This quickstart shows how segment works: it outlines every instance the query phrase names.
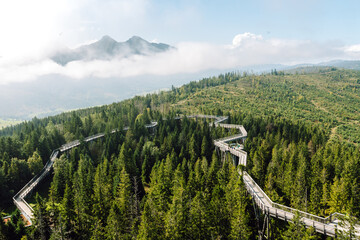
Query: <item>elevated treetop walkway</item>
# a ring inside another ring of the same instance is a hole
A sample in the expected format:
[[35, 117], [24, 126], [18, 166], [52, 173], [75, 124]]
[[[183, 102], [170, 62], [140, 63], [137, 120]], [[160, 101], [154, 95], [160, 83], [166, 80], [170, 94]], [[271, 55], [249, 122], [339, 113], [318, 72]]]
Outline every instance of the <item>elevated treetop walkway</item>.
[[[263, 191], [245, 170], [240, 172], [246, 188], [255, 203], [262, 213], [280, 219], [291, 222], [297, 212], [301, 216], [301, 220], [306, 227], [313, 227], [316, 231], [325, 235], [335, 237], [337, 233], [337, 230], [347, 230], [346, 227], [342, 227], [339, 225], [340, 221], [339, 219], [344, 217], [344, 214], [334, 213], [325, 218], [301, 211], [279, 204], [273, 202]], [[56, 159], [60, 154], [78, 146], [81, 144], [80, 140], [76, 140], [65, 144], [54, 150], [41, 172], [28, 182], [13, 198], [14, 203], [30, 223], [33, 216], [33, 210], [29, 204], [25, 201], [26, 196], [33, 190], [50, 171]], [[247, 154], [243, 149], [234, 147], [229, 144], [229, 142], [239, 140], [243, 141], [247, 138], [247, 133], [245, 129], [242, 125], [230, 124], [222, 123], [229, 118], [225, 116], [203, 115], [188, 115], [187, 118], [199, 118], [212, 119], [215, 121], [209, 125], [211, 126], [220, 127], [231, 129], [237, 129], [239, 133], [231, 136], [214, 140], [214, 144], [222, 153], [229, 154], [239, 159], [238, 165], [246, 166]], [[90, 142], [105, 136], [105, 133], [101, 133], [84, 138], [84, 142]], [[157, 122], [152, 122], [144, 127], [148, 128], [154, 128], [157, 126]], [[356, 226], [356, 236], [360, 237], [360, 226]], [[110, 132], [113, 133], [117, 132], [119, 130], [115, 129]], [[126, 127], [122, 130], [127, 131], [130, 127]], [[177, 119], [181, 119], [184, 117], [182, 116], [174, 118]]]

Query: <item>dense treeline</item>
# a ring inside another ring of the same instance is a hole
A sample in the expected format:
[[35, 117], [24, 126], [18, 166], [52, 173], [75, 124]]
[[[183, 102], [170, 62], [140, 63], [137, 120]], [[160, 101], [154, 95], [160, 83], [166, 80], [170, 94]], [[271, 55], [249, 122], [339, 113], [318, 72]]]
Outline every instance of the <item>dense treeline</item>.
[[[335, 211], [360, 216], [359, 147], [345, 133], [350, 125], [356, 130], [356, 95], [359, 72], [332, 70], [323, 70], [320, 74], [292, 75], [281, 73], [269, 75], [254, 75], [230, 73], [192, 83], [170, 91], [138, 97], [110, 105], [80, 110], [42, 119], [35, 119], [0, 131], [0, 209], [6, 209], [11, 203], [11, 198], [30, 178], [38, 173], [54, 149], [67, 142], [101, 132], [107, 133], [105, 138], [96, 142], [84, 144], [59, 158], [55, 164], [48, 196], [36, 198], [34, 227], [25, 229], [18, 213], [13, 216], [13, 220], [6, 225], [0, 223], [0, 240], [3, 233], [5, 239], [20, 239], [24, 234], [30, 239], [110, 239], [129, 238], [152, 239], [195, 238], [254, 239], [257, 234], [255, 219], [252, 204], [231, 160], [220, 162], [211, 140], [235, 133], [219, 128], [212, 128], [206, 123], [186, 119], [177, 121], [172, 118], [176, 113], [202, 113], [218, 115], [228, 115], [231, 123], [243, 124], [249, 133], [244, 149], [249, 153], [247, 170], [274, 201], [322, 216], [326, 216]], [[276, 227], [272, 231], [276, 239], [286, 239], [295, 232], [304, 239], [320, 237], [312, 232], [274, 219]], [[155, 133], [150, 132], [143, 126], [153, 120], [159, 123]], [[112, 129], [122, 129], [130, 125], [130, 131], [109, 134]], [[347, 105], [342, 110], [341, 104]]]
[[12, 196], [34, 176], [41, 171], [42, 167], [49, 157], [52, 150], [64, 143], [64, 138], [59, 133], [56, 128], [50, 126], [46, 129], [34, 128], [30, 122], [27, 129], [18, 136], [14, 137], [1, 137], [0, 140], [0, 209], [12, 202]]
[[[49, 192], [49, 197], [47, 201], [37, 198], [34, 226], [28, 233], [28, 238], [51, 237], [57, 239], [62, 237], [68, 239], [128, 239], [136, 237], [140, 239], [162, 239], [207, 238], [252, 239], [256, 233], [253, 228], [251, 213], [251, 202], [235, 167], [230, 161], [221, 162], [214, 151], [212, 138], [223, 135], [224, 129], [209, 128], [208, 123], [198, 123], [185, 119], [181, 122], [173, 120], [160, 121], [155, 136], [148, 134], [144, 128], [141, 135], [135, 136], [136, 127], [124, 133], [109, 134], [105, 139], [71, 151], [69, 156], [63, 155], [55, 162], [53, 179]], [[143, 125], [146, 118], [144, 113], [138, 120]]]
[[[36, 219], [33, 230], [28, 229], [28, 238], [36, 238], [40, 236], [69, 239], [120, 239], [124, 238], [159, 239], [207, 238], [252, 239], [256, 235], [255, 224], [251, 202], [231, 160], [222, 163], [214, 150], [212, 139], [231, 134], [220, 128], [212, 128], [206, 123], [185, 119], [181, 121], [171, 120], [169, 116], [167, 121], [160, 120], [158, 128], [154, 137], [142, 127], [142, 134], [135, 135], [137, 125], [140, 129], [149, 118], [149, 114], [143, 113], [136, 118], [137, 123], [129, 131], [107, 135], [105, 139], [72, 150], [69, 155], [63, 155], [55, 162], [53, 179], [49, 192], [49, 198], [45, 201], [38, 197], [36, 207]], [[248, 130], [249, 139], [246, 143], [246, 148], [249, 152], [248, 170], [274, 201], [286, 204], [322, 215], [332, 211], [356, 211], [358, 196], [348, 195], [341, 204], [331, 202], [332, 197], [322, 200], [323, 196], [330, 196], [344, 192], [337, 188], [335, 175], [317, 182], [317, 175], [305, 175], [307, 170], [318, 170], [325, 171], [338, 168], [337, 164], [324, 166], [324, 170], [316, 166], [309, 166], [314, 160], [309, 156], [320, 156], [331, 145], [324, 132], [301, 123], [293, 124], [288, 121], [270, 118], [262, 119], [243, 114], [230, 115], [230, 122], [242, 122]], [[288, 234], [284, 226], [273, 231], [278, 238]], [[327, 193], [319, 194], [318, 190], [328, 189]], [[44, 233], [39, 229], [47, 229]], [[335, 208], [341, 205], [342, 209]], [[346, 203], [352, 203], [352, 207]], [[314, 180], [308, 177], [313, 176]]]
[[[301, 124], [291, 125], [283, 121], [275, 121], [270, 122], [254, 135], [250, 137], [246, 145], [249, 155], [249, 159], [247, 169], [273, 201], [321, 216], [327, 216], [332, 213], [336, 212], [349, 213], [360, 218], [360, 154], [359, 149], [354, 146], [336, 141], [328, 141], [327, 137], [323, 131]], [[249, 134], [253, 134], [252, 127]]]
[[[116, 128], [122, 129], [124, 126], [137, 124], [135, 120], [139, 113], [139, 109], [132, 104], [121, 104], [111, 106], [106, 109], [102, 108], [86, 109], [75, 112], [61, 114], [57, 116], [43, 119], [34, 119], [16, 126], [7, 128], [1, 131], [0, 144], [0, 209], [6, 208], [12, 201], [12, 196], [34, 176], [39, 172], [51, 154], [52, 150], [57, 148], [66, 142], [85, 137], [96, 133], [109, 131]], [[135, 126], [138, 136], [142, 129]], [[144, 120], [148, 122], [150, 118]]]

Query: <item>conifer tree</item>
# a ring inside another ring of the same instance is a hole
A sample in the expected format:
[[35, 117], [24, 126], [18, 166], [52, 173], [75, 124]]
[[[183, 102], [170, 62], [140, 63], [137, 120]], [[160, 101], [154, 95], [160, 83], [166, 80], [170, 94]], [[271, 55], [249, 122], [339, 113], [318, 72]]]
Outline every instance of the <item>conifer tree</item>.
[[37, 151], [35, 151], [32, 156], [32, 157], [29, 158], [28, 161], [30, 171], [33, 176], [39, 173], [43, 167], [43, 162], [41, 158], [41, 157]]
[[207, 157], [209, 155], [208, 152], [210, 151], [209, 146], [209, 144], [205, 135], [202, 140], [201, 147], [201, 156]]
[[33, 224], [35, 228], [34, 229], [33, 235], [35, 239], [37, 239], [46, 240], [50, 238], [51, 231], [50, 226], [50, 219], [49, 214], [46, 209], [45, 201], [36, 193], [35, 199], [36, 201], [36, 205], [34, 209], [34, 217]]
[[306, 229], [304, 225], [301, 221], [301, 217], [299, 213], [297, 211], [294, 216], [292, 220], [292, 222], [289, 222], [289, 226], [287, 230], [284, 233], [283, 231], [283, 236], [282, 236], [284, 240], [293, 240], [306, 239]]
[[112, 195], [111, 190], [111, 186], [107, 179], [108, 173], [106, 168], [107, 162], [106, 158], [103, 163], [99, 164], [96, 170], [94, 181], [94, 186], [93, 190], [92, 203], [93, 204], [92, 211], [97, 221], [94, 226], [98, 230], [96, 231], [101, 231], [101, 227], [106, 221], [107, 216], [110, 208], [111, 199]]
[[62, 221], [64, 224], [64, 231], [69, 232], [73, 231], [72, 230], [75, 217], [74, 212], [74, 207], [73, 196], [74, 198], [73, 192], [71, 187], [67, 182], [65, 189], [63, 198], [61, 204], [62, 205], [61, 210]]
[[207, 220], [208, 218], [206, 210], [206, 206], [207, 206], [204, 198], [204, 194], [200, 191], [198, 191], [193, 199], [191, 200], [189, 213], [189, 217], [188, 234], [193, 237], [191, 238], [198, 239], [209, 239], [210, 237], [208, 229], [208, 225]]
[[157, 211], [157, 207], [154, 203], [152, 199], [153, 198], [148, 198], [145, 203], [143, 212], [142, 213], [141, 217], [141, 221], [137, 238], [141, 240], [154, 239], [165, 239], [165, 232], [163, 216]]
[[74, 175], [74, 185], [73, 183], [74, 190], [74, 203], [75, 217], [76, 215], [75, 222], [75, 230], [78, 235], [89, 238], [89, 234], [90, 234], [88, 230], [91, 229], [92, 222], [91, 203], [91, 199], [93, 188], [93, 174], [94, 170], [89, 158], [86, 156], [81, 155], [77, 172]]
[[218, 171], [220, 167], [220, 161], [218, 158], [215, 149], [212, 155], [212, 160], [209, 169], [207, 173], [206, 180], [206, 184], [207, 188], [211, 189], [218, 183], [217, 174]]
[[213, 189], [209, 189], [208, 191], [212, 190], [210, 199], [206, 201], [207, 213], [207, 220], [208, 230], [210, 235], [212, 239], [218, 239], [225, 238], [228, 234], [230, 228], [229, 215], [228, 210], [226, 204], [224, 204], [225, 200], [225, 186], [216, 185]]
[[190, 159], [192, 162], [195, 162], [199, 156], [198, 149], [198, 145], [195, 135], [195, 133], [193, 133], [190, 139], [189, 145], [189, 149]]
[[166, 160], [154, 166], [151, 173], [150, 189], [145, 204], [143, 213], [141, 218], [141, 222], [139, 232], [140, 239], [149, 239], [147, 238], [155, 239], [164, 238], [165, 234], [165, 213], [168, 211], [171, 200], [172, 178], [173, 172], [171, 166], [171, 161], [169, 155]]
[[248, 203], [248, 199], [246, 194], [246, 190], [244, 184], [238, 174], [235, 167], [233, 165], [229, 165], [230, 177], [228, 184], [226, 186], [226, 194], [225, 192], [227, 212], [229, 213], [228, 217], [230, 222], [230, 230], [229, 239], [250, 239], [251, 235], [251, 229], [249, 225], [250, 223], [250, 218], [249, 214], [247, 210]]
[[110, 210], [109, 215], [107, 219], [106, 233], [106, 237], [107, 239], [116, 240], [121, 238], [121, 228], [120, 224], [121, 220], [121, 212], [117, 204], [118, 203], [113, 202], [113, 203]]
[[344, 188], [344, 185], [343, 178], [339, 180], [336, 176], [334, 182], [332, 185], [330, 189], [330, 194], [328, 202], [328, 204], [330, 208], [327, 210], [328, 214], [330, 214], [336, 212], [342, 212], [345, 210], [346, 204], [346, 192]]
[[165, 225], [166, 233], [166, 237], [170, 239], [187, 239], [187, 219], [188, 217], [187, 200], [186, 186], [182, 171], [180, 165], [176, 170], [174, 174], [173, 187], [173, 194], [172, 202], [166, 215]]
[[120, 176], [120, 182], [118, 186], [116, 196], [111, 207], [110, 213], [107, 219], [106, 235], [110, 239], [131, 239], [133, 217], [131, 211], [132, 203], [131, 184], [130, 180], [129, 175], [123, 167]]

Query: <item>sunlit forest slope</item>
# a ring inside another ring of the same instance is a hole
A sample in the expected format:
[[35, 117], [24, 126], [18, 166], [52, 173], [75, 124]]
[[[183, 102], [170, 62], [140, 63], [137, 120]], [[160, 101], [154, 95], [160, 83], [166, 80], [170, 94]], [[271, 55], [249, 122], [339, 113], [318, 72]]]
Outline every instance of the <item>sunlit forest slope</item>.
[[[0, 131], [0, 208], [5, 216], [12, 213], [12, 198], [32, 177], [39, 173], [53, 150], [67, 142], [79, 139], [83, 144], [56, 159], [53, 172], [47, 179], [49, 188], [34, 193], [30, 201], [35, 210], [33, 226], [25, 228], [17, 210], [13, 214], [12, 220], [6, 224], [0, 222], [0, 239], [111, 239], [256, 239], [258, 234], [255, 215], [251, 199], [231, 159], [221, 160], [213, 144], [213, 140], [234, 134], [226, 129], [209, 125], [210, 121], [187, 119], [177, 120], [173, 118], [179, 114], [208, 114], [229, 116], [229, 123], [242, 124], [249, 133], [244, 148], [248, 155], [246, 170], [264, 190], [273, 201], [320, 216], [327, 216], [335, 211], [360, 217], [360, 114], [360, 72], [333, 68], [319, 68], [305, 73], [301, 71], [290, 74], [273, 70], [270, 74], [229, 73], [196, 81], [178, 88], [138, 97], [109, 105], [79, 110], [41, 119], [34, 119]], [[322, 239], [322, 236], [303, 226], [272, 219], [270, 232], [275, 239]], [[83, 143], [84, 138], [104, 131], [106, 137], [90, 143]], [[157, 131], [150, 131], [144, 127], [151, 121], [158, 121]], [[123, 129], [127, 125], [130, 129], [110, 134], [113, 129]]]

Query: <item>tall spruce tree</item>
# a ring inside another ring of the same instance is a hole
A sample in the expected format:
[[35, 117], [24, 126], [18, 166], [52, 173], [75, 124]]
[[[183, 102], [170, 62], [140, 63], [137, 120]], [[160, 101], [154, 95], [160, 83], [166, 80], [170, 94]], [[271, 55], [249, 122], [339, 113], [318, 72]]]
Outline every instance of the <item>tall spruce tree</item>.
[[167, 212], [165, 221], [166, 237], [169, 239], [185, 239], [189, 237], [187, 234], [188, 218], [188, 198], [186, 190], [186, 185], [185, 180], [183, 174], [181, 170], [181, 166], [179, 165], [174, 174], [173, 187], [173, 195], [172, 202], [170, 206], [169, 211]]
[[34, 209], [34, 217], [33, 224], [35, 228], [34, 227], [33, 237], [36, 239], [46, 240], [50, 238], [51, 233], [50, 222], [50, 217], [48, 212], [46, 208], [45, 200], [43, 199], [36, 193], [35, 199], [36, 201], [36, 205]]
[[243, 182], [236, 169], [233, 165], [229, 165], [230, 179], [226, 187], [226, 191], [225, 193], [227, 210], [229, 215], [228, 216], [230, 223], [230, 230], [229, 239], [251, 239], [252, 234], [251, 233], [252, 230], [250, 226], [250, 216], [247, 210], [248, 202], [249, 200], [247, 196], [245, 187]]

